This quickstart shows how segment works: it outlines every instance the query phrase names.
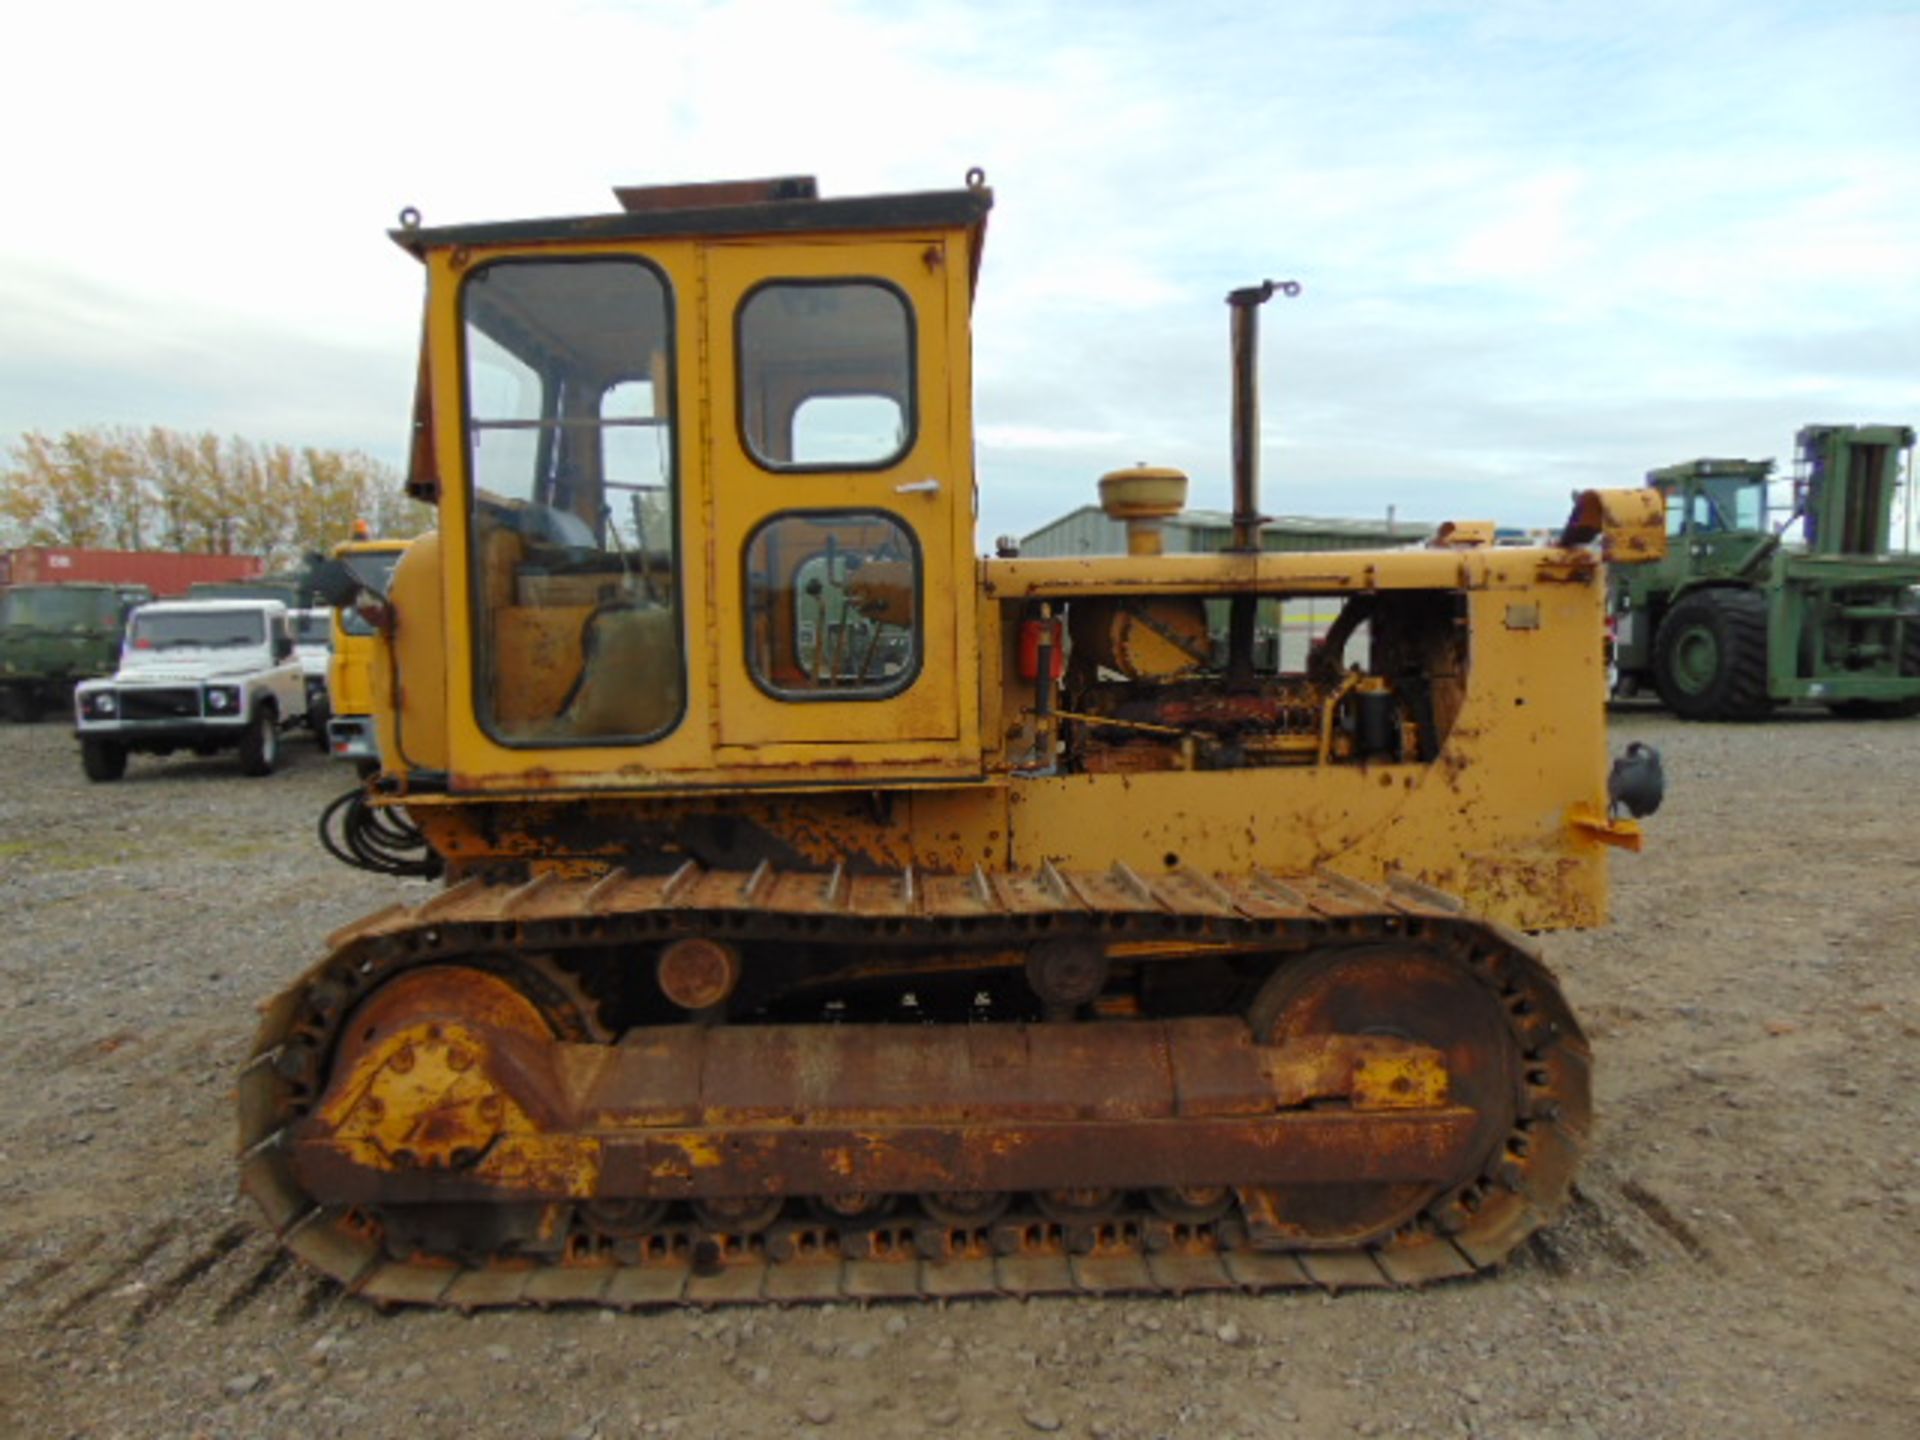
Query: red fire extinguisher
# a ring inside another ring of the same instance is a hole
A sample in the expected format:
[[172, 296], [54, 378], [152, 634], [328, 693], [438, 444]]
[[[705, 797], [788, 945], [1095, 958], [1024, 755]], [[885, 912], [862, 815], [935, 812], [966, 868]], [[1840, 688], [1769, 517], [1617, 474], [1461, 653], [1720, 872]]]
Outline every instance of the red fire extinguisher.
[[1024, 621], [1019, 634], [1018, 666], [1020, 678], [1031, 682], [1041, 675], [1041, 652], [1044, 648], [1049, 654], [1048, 669], [1049, 678], [1057, 681], [1064, 672], [1064, 624], [1059, 618], [1037, 618]]

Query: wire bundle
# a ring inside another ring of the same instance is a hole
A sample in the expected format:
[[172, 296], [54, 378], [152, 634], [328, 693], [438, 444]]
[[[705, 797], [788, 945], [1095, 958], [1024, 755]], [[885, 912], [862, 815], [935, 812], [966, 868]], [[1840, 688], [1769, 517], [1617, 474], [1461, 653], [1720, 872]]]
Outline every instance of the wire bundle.
[[436, 878], [443, 868], [441, 858], [430, 848], [424, 836], [399, 807], [372, 807], [363, 788], [354, 788], [335, 799], [322, 812], [317, 830], [322, 844], [331, 856], [344, 863], [376, 874], [429, 879]]

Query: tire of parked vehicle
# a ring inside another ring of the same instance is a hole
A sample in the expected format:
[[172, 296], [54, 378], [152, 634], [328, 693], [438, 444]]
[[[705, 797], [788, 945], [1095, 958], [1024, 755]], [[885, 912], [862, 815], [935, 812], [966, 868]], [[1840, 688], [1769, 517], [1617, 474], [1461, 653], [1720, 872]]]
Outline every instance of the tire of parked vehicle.
[[262, 701], [253, 711], [239, 749], [240, 768], [243, 774], [252, 777], [267, 776], [275, 770], [279, 756], [279, 731], [277, 709], [269, 702]]
[[330, 753], [328, 734], [328, 726], [331, 715], [330, 705], [325, 699], [310, 704], [308, 719], [317, 747], [323, 755]]
[[127, 768], [128, 752], [124, 745], [103, 738], [83, 737], [81, 744], [83, 769], [88, 779], [97, 783], [117, 781], [123, 777]]
[[1680, 599], [1662, 621], [1654, 641], [1654, 680], [1662, 702], [1678, 715], [1690, 720], [1752, 720], [1764, 717], [1773, 707], [1767, 687], [1767, 599], [1758, 591], [1719, 588], [1693, 592]]

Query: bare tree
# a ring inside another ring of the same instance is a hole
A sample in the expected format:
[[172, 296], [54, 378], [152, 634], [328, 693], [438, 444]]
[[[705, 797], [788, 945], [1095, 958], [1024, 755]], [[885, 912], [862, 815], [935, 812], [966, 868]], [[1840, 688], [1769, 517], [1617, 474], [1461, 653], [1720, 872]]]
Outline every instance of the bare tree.
[[17, 543], [88, 547], [261, 554], [278, 567], [310, 551], [325, 551], [352, 534], [355, 521], [366, 519], [378, 535], [412, 536], [432, 523], [432, 511], [406, 498], [394, 469], [360, 452], [293, 447], [153, 427], [144, 431], [98, 425], [52, 437], [31, 431], [15, 443], [0, 474], [0, 538]]

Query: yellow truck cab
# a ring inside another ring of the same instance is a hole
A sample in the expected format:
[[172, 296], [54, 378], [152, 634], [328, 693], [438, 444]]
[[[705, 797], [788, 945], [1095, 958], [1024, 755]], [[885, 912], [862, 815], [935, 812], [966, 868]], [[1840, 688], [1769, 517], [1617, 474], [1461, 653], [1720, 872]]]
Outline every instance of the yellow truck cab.
[[[373, 671], [377, 656], [383, 655], [374, 621], [352, 606], [332, 610], [332, 652], [326, 681], [332, 713], [326, 721], [324, 744], [328, 753], [365, 769], [377, 767], [379, 756], [375, 739]], [[354, 569], [373, 590], [384, 592], [396, 562], [410, 542], [403, 539], [369, 539], [344, 542], [333, 550], [334, 559], [350, 561]]]

